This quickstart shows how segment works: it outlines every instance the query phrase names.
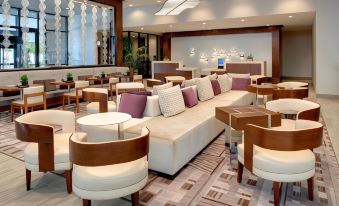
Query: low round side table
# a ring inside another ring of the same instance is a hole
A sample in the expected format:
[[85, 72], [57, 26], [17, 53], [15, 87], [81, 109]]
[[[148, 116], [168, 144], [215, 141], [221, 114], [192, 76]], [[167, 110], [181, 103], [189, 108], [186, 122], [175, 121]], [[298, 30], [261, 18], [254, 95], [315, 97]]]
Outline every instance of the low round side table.
[[113, 125], [118, 124], [118, 139], [120, 140], [122, 139], [121, 128], [121, 124], [125, 122], [126, 122], [132, 118], [131, 115], [125, 113], [115, 112], [109, 112], [105, 113], [101, 113], [93, 114], [82, 117], [77, 120], [77, 123], [81, 125], [92, 126], [100, 126]]

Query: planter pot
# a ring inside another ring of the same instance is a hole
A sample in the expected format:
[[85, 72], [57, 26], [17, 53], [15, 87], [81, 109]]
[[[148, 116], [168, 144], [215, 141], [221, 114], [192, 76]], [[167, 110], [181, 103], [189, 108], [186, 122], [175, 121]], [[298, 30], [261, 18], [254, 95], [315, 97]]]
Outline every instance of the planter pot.
[[67, 81], [70, 81], [68, 82], [73, 81], [73, 77], [67, 77]]
[[21, 81], [21, 86], [28, 86], [28, 81]]
[[105, 78], [106, 74], [101, 74], [101, 78]]

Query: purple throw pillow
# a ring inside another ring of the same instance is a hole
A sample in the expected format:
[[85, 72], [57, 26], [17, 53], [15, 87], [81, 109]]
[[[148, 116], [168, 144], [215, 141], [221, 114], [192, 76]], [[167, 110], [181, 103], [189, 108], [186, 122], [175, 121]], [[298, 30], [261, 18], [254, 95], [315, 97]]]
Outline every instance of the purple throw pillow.
[[181, 90], [182, 92], [185, 104], [188, 108], [190, 108], [198, 104], [198, 99], [192, 87], [188, 87], [186, 88]]
[[143, 114], [146, 106], [147, 100], [147, 96], [145, 95], [139, 95], [135, 94], [123, 93], [121, 96], [121, 98], [118, 111], [124, 113], [130, 114], [132, 117], [133, 118], [143, 118]]
[[248, 89], [249, 84], [250, 86], [251, 80], [250, 78], [232, 78], [232, 90], [240, 90], [247, 91]]
[[152, 96], [152, 92], [144, 91], [129, 91], [126, 93], [132, 94], [141, 95]]
[[221, 94], [221, 88], [219, 83], [218, 80], [211, 80], [212, 88], [213, 88], [214, 96], [216, 96], [220, 94]]

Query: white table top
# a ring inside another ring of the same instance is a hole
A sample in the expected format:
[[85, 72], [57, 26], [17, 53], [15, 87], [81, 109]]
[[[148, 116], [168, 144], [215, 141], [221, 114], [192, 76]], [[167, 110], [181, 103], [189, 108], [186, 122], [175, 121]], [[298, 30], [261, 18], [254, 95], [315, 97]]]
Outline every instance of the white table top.
[[93, 114], [82, 117], [77, 120], [77, 123], [82, 124], [80, 125], [96, 126], [112, 125], [122, 123], [127, 121], [131, 119], [132, 118], [131, 115], [125, 113], [115, 112], [109, 112], [107, 113], [101, 113]]

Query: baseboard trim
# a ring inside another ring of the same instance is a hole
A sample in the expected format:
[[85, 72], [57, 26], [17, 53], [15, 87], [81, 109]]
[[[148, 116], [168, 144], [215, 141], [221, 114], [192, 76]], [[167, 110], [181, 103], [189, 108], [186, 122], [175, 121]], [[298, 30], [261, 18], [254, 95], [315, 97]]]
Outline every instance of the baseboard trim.
[[281, 78], [284, 80], [312, 80], [312, 77], [296, 77], [282, 76]]
[[339, 99], [339, 95], [335, 95], [323, 94], [317, 94], [316, 97], [319, 98], [324, 98], [335, 99]]

